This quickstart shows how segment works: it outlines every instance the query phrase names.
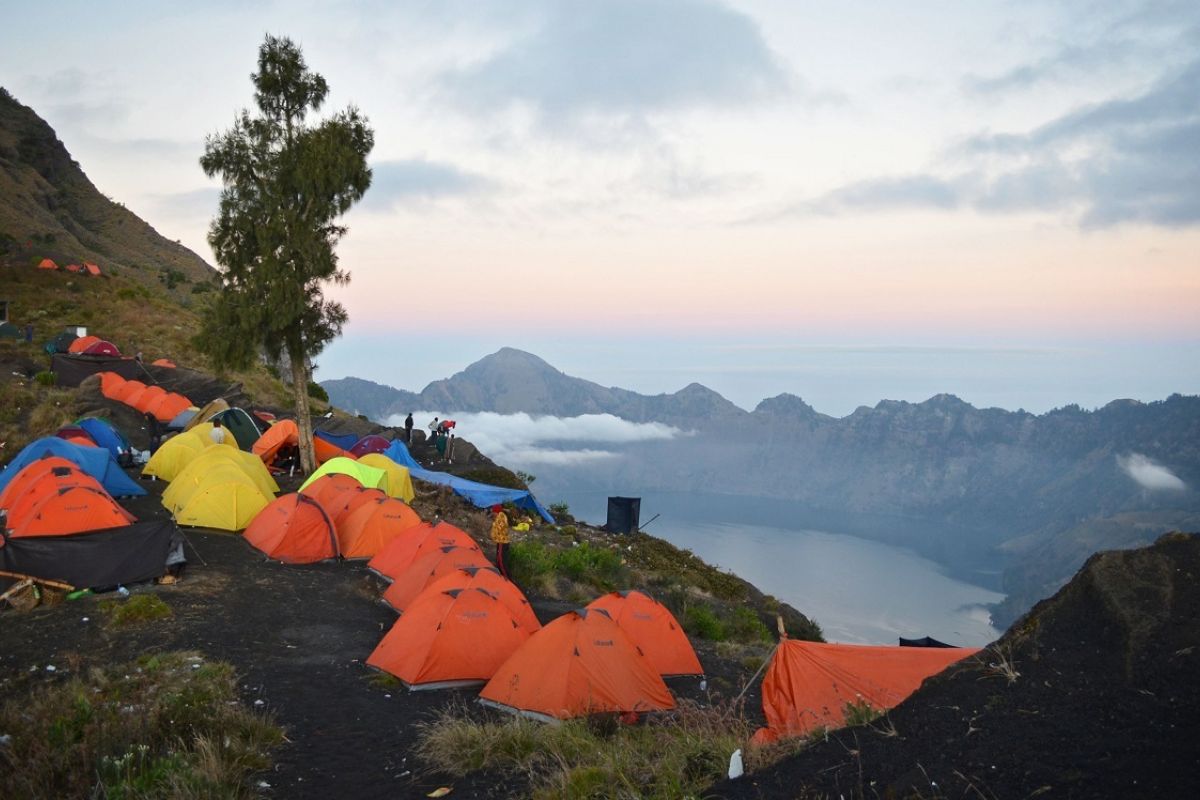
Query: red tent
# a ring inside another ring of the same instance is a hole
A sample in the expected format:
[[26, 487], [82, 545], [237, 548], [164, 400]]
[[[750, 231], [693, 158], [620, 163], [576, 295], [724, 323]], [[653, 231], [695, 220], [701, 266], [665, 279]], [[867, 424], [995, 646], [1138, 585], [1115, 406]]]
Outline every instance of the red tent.
[[88, 346], [83, 352], [89, 355], [99, 355], [119, 357], [120, 353], [119, 349], [112, 343], [104, 340], [100, 340]]
[[802, 736], [821, 728], [836, 728], [844, 725], [846, 705], [864, 703], [882, 711], [896, 706], [918, 688], [925, 679], [942, 671], [950, 665], [979, 652], [979, 648], [921, 648], [817, 643], [785, 639], [777, 647], [762, 683], [762, 703], [768, 726], [755, 732], [754, 741], [761, 743], [774, 741], [785, 737]]
[[83, 267], [78, 264], [70, 263], [72, 264], [68, 264], [63, 268], [66, 270], [73, 273], [78, 273], [83, 271]]
[[532, 636], [504, 663], [480, 693], [481, 701], [499, 708], [545, 719], [566, 719], [601, 712], [641, 712], [672, 709], [675, 704], [670, 692], [647, 658], [632, 643], [605, 611], [580, 609], [557, 618]]
[[102, 341], [99, 337], [91, 335], [75, 339], [70, 345], [68, 349], [68, 353], [84, 353], [88, 348], [97, 343]]

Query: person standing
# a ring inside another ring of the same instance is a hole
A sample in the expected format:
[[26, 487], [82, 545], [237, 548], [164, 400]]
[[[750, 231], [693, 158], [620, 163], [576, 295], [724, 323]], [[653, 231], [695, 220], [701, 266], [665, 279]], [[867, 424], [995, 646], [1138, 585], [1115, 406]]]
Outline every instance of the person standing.
[[407, 445], [411, 445], [412, 441], [412, 432], [414, 425], [413, 417], [411, 412], [409, 412], [404, 422], [405, 436], [405, 441]]
[[226, 439], [226, 433], [219, 419], [213, 419], [212, 421], [213, 427], [210, 433], [210, 437], [214, 444], [220, 445], [225, 443]]
[[490, 535], [492, 541], [496, 547], [496, 564], [501, 574], [507, 579], [509, 578], [508, 569], [505, 562], [505, 558], [510, 541], [509, 524], [507, 516], [501, 505], [496, 505], [491, 508], [495, 513]]
[[440, 427], [440, 421], [438, 417], [434, 417], [433, 421], [428, 424], [429, 434], [428, 443], [433, 444], [437, 433]]

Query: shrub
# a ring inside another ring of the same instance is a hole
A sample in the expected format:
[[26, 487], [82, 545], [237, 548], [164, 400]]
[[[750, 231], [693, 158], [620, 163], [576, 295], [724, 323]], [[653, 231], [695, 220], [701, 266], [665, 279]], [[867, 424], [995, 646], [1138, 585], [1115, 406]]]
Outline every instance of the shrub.
[[314, 398], [323, 402], [329, 402], [329, 397], [326, 390], [316, 382], [310, 380], [307, 385], [307, 392], [310, 398]]
[[518, 470], [513, 474], [527, 486], [536, 481], [536, 476], [527, 472], [520, 470]]
[[565, 502], [558, 502], [550, 505], [548, 508], [551, 514], [555, 516], [564, 516], [569, 515], [569, 505]]
[[682, 624], [686, 632], [694, 636], [712, 641], [723, 641], [726, 637], [725, 626], [710, 607], [703, 605], [691, 605], [686, 610]]
[[616, 552], [584, 542], [578, 546], [569, 548], [560, 552], [555, 559], [555, 567], [574, 581], [587, 582], [602, 588], [611, 589], [621, 574], [622, 566], [620, 557]]
[[541, 582], [545, 576], [551, 575], [555, 569], [554, 554], [540, 542], [532, 541], [519, 541], [510, 545], [507, 556], [509, 570], [516, 584], [528, 587]]
[[751, 607], [739, 606], [734, 609], [727, 624], [727, 633], [730, 639], [745, 642], [768, 641], [772, 640], [770, 629], [763, 622]]
[[36, 685], [22, 693], [9, 686], [0, 709], [0, 729], [10, 735], [3, 757], [20, 768], [0, 770], [0, 797], [247, 797], [252, 791], [248, 781], [253, 772], [270, 767], [269, 750], [283, 741], [283, 731], [268, 718], [245, 709], [239, 702], [236, 675], [229, 664], [206, 661], [196, 652], [168, 652], [113, 666], [89, 669], [76, 677]]
[[34, 377], [34, 379], [38, 384], [46, 386], [54, 386], [56, 383], [56, 375], [51, 371], [39, 371]]

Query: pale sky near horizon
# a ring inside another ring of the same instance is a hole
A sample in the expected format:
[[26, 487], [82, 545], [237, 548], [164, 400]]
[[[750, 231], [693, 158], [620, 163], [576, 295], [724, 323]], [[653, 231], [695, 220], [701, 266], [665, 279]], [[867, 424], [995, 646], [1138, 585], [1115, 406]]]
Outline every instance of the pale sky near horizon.
[[224, 129], [253, 98], [249, 77], [264, 33], [292, 36], [332, 88], [327, 112], [355, 103], [375, 127], [374, 182], [338, 251], [353, 283], [337, 293], [352, 317], [344, 336], [319, 359], [321, 379], [353, 374], [415, 391], [508, 344], [536, 353], [569, 374], [645, 392], [672, 391], [697, 380], [746, 407], [782, 391], [797, 393], [825, 413], [844, 414], [884, 398], [918, 400], [947, 391], [974, 403], [1040, 411], [1072, 402], [1091, 407], [1122, 396], [1150, 400], [1200, 387], [1200, 2], [1111, 0], [803, 4], [778, 0], [517, 0], [428, 2], [48, 3], [10, 6], [0, 40], [0, 83], [49, 122], [100, 190], [212, 261], [204, 236], [220, 189], [198, 169], [204, 136]]

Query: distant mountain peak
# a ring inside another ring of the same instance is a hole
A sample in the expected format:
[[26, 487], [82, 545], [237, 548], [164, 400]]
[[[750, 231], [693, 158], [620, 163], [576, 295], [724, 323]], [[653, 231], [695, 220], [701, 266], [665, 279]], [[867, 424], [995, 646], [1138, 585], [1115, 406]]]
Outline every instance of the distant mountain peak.
[[816, 410], [797, 395], [785, 392], [770, 398], [763, 399], [754, 410], [754, 413], [782, 417], [788, 417], [800, 419], [807, 419], [820, 416]]

